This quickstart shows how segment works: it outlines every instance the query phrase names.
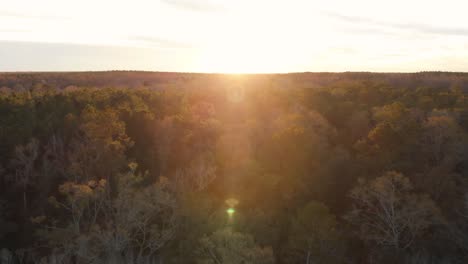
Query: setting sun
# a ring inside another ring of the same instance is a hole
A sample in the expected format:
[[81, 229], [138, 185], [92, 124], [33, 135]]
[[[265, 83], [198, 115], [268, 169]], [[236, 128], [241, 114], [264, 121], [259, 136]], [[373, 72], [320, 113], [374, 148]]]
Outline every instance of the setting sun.
[[208, 48], [202, 53], [200, 65], [201, 71], [206, 72], [235, 73], [259, 73], [274, 72], [275, 66], [272, 60], [272, 54], [264, 50], [260, 51], [253, 47], [246, 46], [241, 43], [231, 43], [223, 46]]

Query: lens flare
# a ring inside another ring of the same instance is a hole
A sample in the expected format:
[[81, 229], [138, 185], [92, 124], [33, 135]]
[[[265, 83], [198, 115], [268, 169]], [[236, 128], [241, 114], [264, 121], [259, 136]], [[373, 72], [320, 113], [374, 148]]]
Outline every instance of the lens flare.
[[229, 216], [231, 216], [235, 213], [235, 209], [234, 208], [231, 208], [227, 209], [226, 213], [227, 212]]

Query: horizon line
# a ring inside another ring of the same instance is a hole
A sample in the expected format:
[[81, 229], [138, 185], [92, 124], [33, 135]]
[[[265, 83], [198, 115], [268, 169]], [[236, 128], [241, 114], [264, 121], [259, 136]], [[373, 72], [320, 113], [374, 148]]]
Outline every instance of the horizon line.
[[187, 74], [208, 75], [275, 75], [298, 74], [329, 74], [352, 73], [382, 74], [410, 74], [433, 73], [462, 74], [468, 74], [468, 71], [449, 71], [433, 70], [411, 71], [308, 71], [286, 72], [273, 72], [243, 73], [221, 72], [199, 72], [195, 71], [191, 72], [185, 71], [173, 71], [131, 70], [88, 70], [58, 71], [54, 70], [48, 71], [16, 71], [12, 70], [10, 71], [0, 71], [0, 74], [35, 74], [58, 73], [109, 73], [114, 72], [155, 73]]

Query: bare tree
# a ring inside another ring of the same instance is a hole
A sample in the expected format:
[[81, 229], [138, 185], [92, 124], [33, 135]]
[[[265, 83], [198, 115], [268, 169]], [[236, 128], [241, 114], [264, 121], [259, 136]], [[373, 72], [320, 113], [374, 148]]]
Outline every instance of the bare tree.
[[80, 263], [120, 263], [129, 259], [138, 263], [155, 255], [173, 237], [178, 224], [177, 217], [177, 204], [172, 194], [169, 190], [168, 182], [165, 178], [147, 187], [142, 184], [143, 176], [135, 174], [136, 164], [130, 164], [131, 171], [119, 177], [118, 189], [115, 196], [111, 196], [108, 184], [105, 180], [91, 181], [85, 184], [73, 182], [67, 182], [61, 185], [59, 190], [64, 199], [50, 198], [51, 203], [68, 212], [69, 222], [58, 224], [52, 219], [51, 223], [41, 232], [50, 245], [59, 255], [74, 256], [78, 258]]
[[200, 256], [196, 263], [205, 264], [267, 264], [274, 263], [272, 248], [266, 247], [263, 248], [255, 244], [253, 237], [250, 235], [235, 232], [228, 228], [219, 230], [208, 236], [204, 236], [200, 241], [199, 254]]
[[182, 193], [194, 191], [200, 191], [205, 189], [216, 177], [216, 167], [210, 163], [208, 159], [202, 156], [192, 161], [190, 165], [186, 168], [178, 169], [175, 174], [172, 183], [174, 189], [178, 192], [182, 192]]
[[370, 182], [360, 181], [358, 186], [353, 189], [351, 193], [351, 197], [354, 202], [354, 209], [345, 217], [352, 223], [359, 227], [359, 236], [364, 240], [376, 243], [383, 246], [389, 246], [395, 249], [405, 249], [410, 247], [415, 239], [423, 235], [428, 228], [438, 223], [439, 215], [439, 210], [433, 202], [427, 195], [415, 194], [412, 186], [408, 178], [397, 172], [388, 172], [381, 176]]
[[26, 212], [28, 205], [27, 199], [27, 195], [28, 187], [32, 185], [34, 181], [38, 174], [35, 168], [35, 164], [37, 159], [39, 155], [39, 142], [35, 139], [31, 139], [29, 143], [25, 145], [17, 146], [15, 149], [15, 155], [12, 161], [12, 164], [15, 168], [15, 172], [14, 179], [16, 183], [22, 186], [23, 196], [23, 207]]

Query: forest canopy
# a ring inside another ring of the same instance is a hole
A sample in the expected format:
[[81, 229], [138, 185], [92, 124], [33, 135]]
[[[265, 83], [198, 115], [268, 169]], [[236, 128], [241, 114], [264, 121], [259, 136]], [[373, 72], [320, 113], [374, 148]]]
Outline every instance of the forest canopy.
[[20, 263], [211, 263], [215, 264], [268, 263], [468, 263], [468, 73], [427, 72], [408, 74], [348, 73], [314, 73], [245, 75], [132, 72], [83, 72], [79, 73], [0, 73], [0, 247]]

